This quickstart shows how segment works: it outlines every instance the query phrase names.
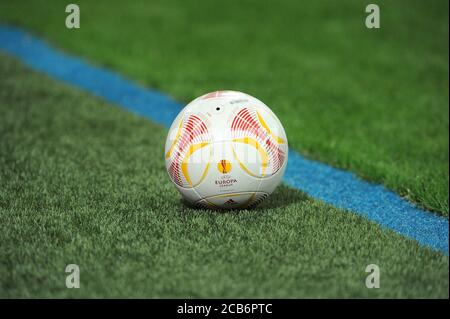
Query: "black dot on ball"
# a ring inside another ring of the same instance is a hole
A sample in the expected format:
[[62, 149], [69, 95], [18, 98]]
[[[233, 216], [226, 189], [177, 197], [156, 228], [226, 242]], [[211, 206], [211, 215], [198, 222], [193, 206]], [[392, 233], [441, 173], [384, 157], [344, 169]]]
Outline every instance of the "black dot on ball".
[[216, 111], [219, 111], [220, 109], [220, 107], [216, 107]]

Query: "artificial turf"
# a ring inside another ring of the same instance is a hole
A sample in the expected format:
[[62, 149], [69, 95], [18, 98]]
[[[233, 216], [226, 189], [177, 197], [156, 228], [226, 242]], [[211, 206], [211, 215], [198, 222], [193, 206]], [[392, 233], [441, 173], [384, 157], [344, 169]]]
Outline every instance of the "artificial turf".
[[357, 1], [230, 1], [226, 2], [181, 0], [177, 1], [77, 1], [81, 10], [81, 29], [69, 30], [64, 27], [66, 2], [17, 1], [5, 0], [0, 2], [0, 21], [24, 26], [65, 50], [82, 56], [95, 63], [113, 68], [146, 85], [169, 94], [179, 101], [186, 102], [206, 92], [225, 88], [247, 92], [260, 98], [274, 110], [284, 124], [291, 146], [306, 156], [355, 172], [367, 180], [382, 183], [421, 206], [448, 216], [448, 193], [449, 173], [448, 159], [448, 1], [377, 1], [381, 11], [381, 29], [371, 30], [364, 27], [366, 2]]
[[[192, 209], [183, 205], [165, 170], [163, 153], [166, 130], [144, 119], [29, 70], [10, 57], [0, 54], [0, 297], [331, 297], [431, 297], [448, 298], [448, 257], [420, 246], [416, 243], [351, 213], [342, 211], [307, 197], [301, 192], [282, 186], [259, 209], [227, 213]], [[365, 288], [365, 266], [374, 263], [380, 266], [381, 272], [381, 289]], [[65, 266], [73, 263], [78, 264], [81, 272], [81, 289], [65, 288]]]

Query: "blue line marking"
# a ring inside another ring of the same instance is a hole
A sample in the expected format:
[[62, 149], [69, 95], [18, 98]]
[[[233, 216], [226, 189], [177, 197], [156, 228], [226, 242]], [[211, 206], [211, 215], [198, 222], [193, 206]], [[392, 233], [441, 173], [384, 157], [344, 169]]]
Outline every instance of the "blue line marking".
[[[421, 244], [442, 252], [448, 256], [449, 250], [449, 234], [448, 219], [421, 210], [380, 185], [376, 185], [363, 181], [351, 173], [336, 169], [321, 163], [306, 159], [294, 151], [290, 149], [289, 160], [284, 180], [287, 184], [336, 207], [362, 215], [384, 227], [388, 228], [416, 241]], [[87, 91], [110, 102], [121, 106], [135, 113], [168, 127], [183, 106], [164, 95], [140, 86], [122, 77], [116, 73], [97, 67], [93, 66], [82, 60], [57, 51], [39, 39], [24, 32], [17, 28], [8, 26], [0, 26], [0, 49], [14, 56], [32, 68]]]

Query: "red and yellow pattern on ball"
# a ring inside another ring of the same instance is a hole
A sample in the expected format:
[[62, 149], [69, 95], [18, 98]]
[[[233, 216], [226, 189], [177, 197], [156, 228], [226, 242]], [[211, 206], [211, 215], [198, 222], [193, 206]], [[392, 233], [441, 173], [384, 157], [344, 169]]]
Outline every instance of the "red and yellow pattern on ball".
[[284, 151], [280, 148], [280, 144], [286, 144], [285, 140], [275, 134], [268, 126], [259, 112], [250, 108], [242, 108], [233, 119], [231, 126], [231, 130], [233, 139], [232, 141], [236, 143], [243, 143], [255, 148], [259, 153], [262, 163], [261, 174], [258, 176], [251, 172], [239, 158], [239, 154], [237, 154], [233, 148], [234, 155], [242, 168], [250, 175], [256, 177], [265, 177], [268, 169], [269, 169], [271, 175], [276, 173], [283, 165], [286, 155]]
[[[275, 174], [283, 165], [286, 155], [284, 151], [280, 148], [280, 144], [286, 144], [285, 140], [275, 134], [268, 126], [259, 112], [249, 107], [244, 107], [238, 111], [231, 122], [230, 128], [232, 138], [230, 142], [235, 143], [242, 143], [247, 145], [256, 149], [261, 159], [261, 171], [259, 175], [254, 173], [249, 170], [245, 163], [241, 161], [239, 156], [233, 146], [233, 154], [239, 165], [246, 173], [254, 177], [261, 178]], [[201, 183], [207, 175], [210, 163], [207, 163], [199, 180], [194, 183], [189, 176], [188, 167], [189, 159], [192, 154], [198, 150], [206, 146], [211, 145], [212, 141], [207, 126], [200, 116], [192, 114], [181, 120], [174, 140], [165, 157], [170, 161], [168, 168], [170, 177], [178, 186], [191, 188], [195, 187]], [[222, 173], [228, 173], [231, 169], [231, 163], [223, 160], [218, 163], [217, 169]]]
[[206, 166], [199, 181], [194, 184], [188, 174], [188, 164], [190, 156], [196, 151], [206, 146], [211, 144], [211, 140], [206, 123], [198, 116], [194, 115], [190, 115], [181, 120], [174, 140], [165, 157], [170, 160], [168, 171], [171, 178], [179, 187], [194, 187], [201, 183], [207, 174], [209, 167], [209, 162]]

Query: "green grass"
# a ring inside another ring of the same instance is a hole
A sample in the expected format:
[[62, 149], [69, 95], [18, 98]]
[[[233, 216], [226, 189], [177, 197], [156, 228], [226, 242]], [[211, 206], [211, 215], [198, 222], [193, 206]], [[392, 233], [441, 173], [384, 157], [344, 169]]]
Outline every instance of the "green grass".
[[[448, 257], [421, 247], [416, 243], [353, 214], [336, 209], [307, 197], [303, 193], [283, 186], [256, 210], [227, 213], [190, 209], [183, 205], [164, 168], [163, 151], [166, 130], [144, 119], [31, 71], [7, 56], [0, 54], [0, 297], [304, 297], [430, 297], [449, 298]], [[65, 289], [65, 266], [71, 263], [79, 264], [81, 271], [81, 289]], [[365, 267], [373, 262], [381, 267], [381, 289], [365, 289]]]
[[52, 44], [99, 64], [115, 69], [144, 84], [167, 93], [184, 103], [205, 92], [225, 88], [247, 92], [260, 98], [276, 112], [285, 126], [291, 146], [307, 156], [356, 173], [367, 180], [381, 183], [421, 206], [448, 216], [448, 185], [449, 181], [448, 150], [448, 71], [448, 1], [377, 1], [381, 9], [381, 30], [369, 30], [364, 27], [366, 1], [360, 1], [264, 1], [209, 1], [133, 1], [125, 4], [121, 1], [77, 1], [81, 9], [81, 30], [69, 30], [64, 27], [66, 2], [17, 1], [5, 0], [0, 2], [0, 21], [20, 25], [48, 39]]

